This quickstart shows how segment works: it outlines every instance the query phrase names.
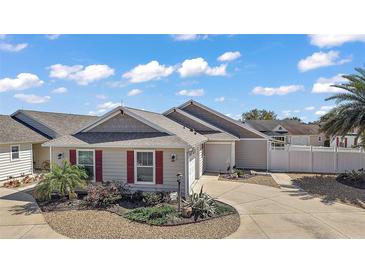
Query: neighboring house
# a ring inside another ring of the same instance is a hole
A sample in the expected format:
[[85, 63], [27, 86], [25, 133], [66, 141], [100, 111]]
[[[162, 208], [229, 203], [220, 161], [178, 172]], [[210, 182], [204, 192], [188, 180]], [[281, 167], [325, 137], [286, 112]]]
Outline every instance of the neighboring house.
[[255, 129], [275, 139], [284, 143], [284, 144], [299, 145], [324, 146], [325, 136], [323, 133], [320, 133], [320, 127], [316, 124], [306, 124], [293, 120], [249, 120], [244, 123]]
[[49, 140], [44, 136], [31, 129], [20, 122], [7, 115], [0, 115], [0, 181], [25, 175], [32, 174], [33, 172], [33, 148]]
[[[31, 173], [34, 160], [34, 167], [41, 167], [43, 162], [48, 161], [60, 165], [65, 159], [74, 164], [84, 166], [93, 181], [118, 181], [128, 183], [133, 189], [150, 191], [163, 190], [177, 190], [177, 174], [182, 173], [184, 180], [183, 192], [188, 193], [196, 181], [205, 171], [218, 172], [225, 172], [235, 167], [266, 170], [268, 166], [268, 152], [270, 139], [264, 134], [242, 123], [228, 117], [197, 102], [191, 100], [176, 108], [173, 108], [163, 114], [126, 107], [118, 107], [100, 117], [59, 113], [19, 110], [7, 118], [31, 133], [19, 134], [30, 148], [27, 172]], [[16, 174], [26, 173], [15, 167]], [[5, 144], [19, 141], [8, 139]], [[3, 131], [8, 132], [8, 127], [0, 127]], [[4, 176], [14, 176], [8, 173]], [[32, 135], [40, 137], [34, 139]], [[16, 157], [16, 148], [13, 153]]]
[[355, 147], [362, 141], [358, 139], [356, 139], [357, 134], [354, 132], [352, 133], [348, 133], [347, 135], [343, 136], [332, 136], [330, 139], [330, 147], [335, 147], [350, 148]]

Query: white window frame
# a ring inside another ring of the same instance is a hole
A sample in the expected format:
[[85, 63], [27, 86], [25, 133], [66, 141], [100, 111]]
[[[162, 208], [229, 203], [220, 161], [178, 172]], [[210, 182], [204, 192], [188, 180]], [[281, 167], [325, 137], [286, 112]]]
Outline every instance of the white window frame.
[[[135, 184], [155, 184], [155, 169], [156, 165], [155, 160], [155, 150], [134, 150], [134, 172]], [[152, 182], [138, 181], [137, 180], [137, 153], [140, 152], [152, 152], [153, 156], [153, 167], [152, 165], [153, 171], [153, 180]]]
[[90, 181], [95, 182], [96, 178], [95, 159], [95, 149], [76, 149], [76, 164], [82, 166], [79, 163], [79, 151], [90, 151], [88, 152], [92, 151], [93, 153], [93, 180]]
[[[10, 159], [12, 162], [15, 161], [19, 161], [21, 160], [20, 149], [20, 145], [10, 145]], [[13, 159], [13, 155], [12, 148], [14, 147], [18, 147], [18, 153], [19, 157], [15, 159]]]

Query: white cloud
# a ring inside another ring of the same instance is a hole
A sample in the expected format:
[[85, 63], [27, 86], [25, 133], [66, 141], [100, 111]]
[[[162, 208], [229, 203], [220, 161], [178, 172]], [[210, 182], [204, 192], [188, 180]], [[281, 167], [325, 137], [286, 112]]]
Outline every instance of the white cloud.
[[28, 103], [33, 104], [37, 104], [44, 103], [48, 102], [51, 98], [50, 96], [40, 96], [33, 94], [25, 94], [21, 93], [19, 94], [15, 94], [14, 96], [15, 98], [25, 102]]
[[130, 90], [127, 94], [129, 96], [135, 96], [142, 93], [143, 91], [139, 89], [134, 89]]
[[108, 98], [107, 97], [105, 94], [97, 94], [95, 97], [98, 99], [104, 100]]
[[67, 93], [68, 90], [66, 89], [68, 88], [62, 87], [58, 88], [57, 88], [51, 91], [51, 93], [60, 94]]
[[331, 47], [340, 46], [345, 43], [352, 42], [361, 42], [365, 43], [365, 35], [361, 34], [362, 35], [310, 35], [310, 42], [311, 44], [322, 48], [326, 48]]
[[295, 92], [302, 91], [304, 90], [304, 87], [301, 85], [287, 85], [289, 86], [271, 87], [263, 87], [259, 86], [254, 88], [252, 92], [254, 93], [252, 94], [269, 96], [276, 95], [284, 95]]
[[146, 64], [137, 66], [131, 70], [123, 74], [123, 78], [127, 79], [131, 82], [133, 83], [137, 83], [144, 82], [152, 80], [158, 80], [164, 77], [168, 76], [174, 72], [174, 68], [171, 66], [160, 65], [159, 62], [154, 60]]
[[90, 65], [85, 67], [81, 65], [68, 66], [60, 64], [56, 64], [49, 67], [50, 71], [49, 75], [51, 78], [66, 79], [75, 81], [78, 85], [87, 85], [90, 83], [103, 79], [107, 78], [115, 74], [113, 69], [106, 65]]
[[282, 113], [284, 117], [289, 117], [291, 115], [292, 111], [290, 110], [286, 110], [282, 111]]
[[304, 109], [307, 111], [312, 111], [316, 108], [313, 106], [309, 106]]
[[105, 109], [98, 109], [100, 110], [93, 111], [89, 111], [88, 114], [91, 115], [98, 115], [103, 113], [107, 110]]
[[225, 62], [229, 62], [234, 60], [240, 57], [241, 57], [241, 55], [239, 51], [234, 51], [236, 52], [226, 52], [217, 58], [218, 61]]
[[315, 112], [316, 115], [320, 116], [324, 115], [329, 112], [333, 107], [334, 109], [334, 106], [321, 106], [320, 109]]
[[184, 61], [178, 71], [179, 72], [181, 77], [187, 77], [201, 75], [203, 74], [211, 76], [222, 76], [226, 75], [226, 69], [227, 65], [225, 64], [215, 67], [210, 67], [206, 61], [202, 58], [201, 57], [193, 59], [188, 59]]
[[1, 43], [0, 46], [0, 50], [4, 51], [13, 52], [18, 52], [26, 48], [28, 45], [27, 43], [13, 44], [5, 43]]
[[109, 109], [113, 109], [119, 106], [121, 106], [121, 103], [114, 102], [108, 101], [110, 102], [107, 102], [97, 105], [97, 109], [99, 110], [104, 109], [104, 111]]
[[55, 40], [59, 38], [60, 36], [60, 34], [49, 34], [45, 36], [50, 40]]
[[173, 39], [177, 41], [183, 41], [200, 40], [204, 40], [208, 38], [208, 35], [189, 34], [180, 34], [176, 35], [172, 35]]
[[332, 87], [331, 85], [343, 83], [347, 80], [343, 78], [341, 74], [339, 74], [331, 78], [326, 78], [322, 77], [318, 79], [317, 80], [313, 85], [312, 92], [315, 93], [334, 93], [347, 92], [344, 90], [336, 87]]
[[192, 97], [203, 96], [204, 94], [204, 90], [202, 89], [192, 89], [190, 90], [182, 90], [177, 93], [179, 95]]
[[301, 59], [298, 63], [298, 69], [302, 72], [303, 72], [315, 69], [322, 67], [326, 67], [331, 66], [343, 64], [351, 61], [353, 59], [350, 57], [342, 59], [340, 57], [340, 52], [330, 50], [332, 51], [326, 52], [316, 52], [304, 59]]
[[29, 73], [19, 73], [16, 78], [6, 78], [0, 79], [0, 93], [3, 92], [14, 90], [24, 90], [29, 88], [41, 86], [44, 82], [37, 77], [39, 76]]
[[293, 113], [300, 113], [300, 110], [293, 110]]
[[215, 101], [218, 102], [224, 102], [225, 101], [225, 97], [221, 96], [222, 97], [215, 98]]

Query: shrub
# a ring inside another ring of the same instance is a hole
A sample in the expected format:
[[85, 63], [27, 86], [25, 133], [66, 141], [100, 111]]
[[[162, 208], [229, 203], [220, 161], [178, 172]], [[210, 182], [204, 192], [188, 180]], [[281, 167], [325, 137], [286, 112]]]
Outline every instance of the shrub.
[[163, 203], [167, 203], [170, 201], [169, 196], [170, 195], [166, 192], [146, 192], [142, 193], [142, 199], [143, 203], [147, 206], [154, 206]]
[[337, 181], [345, 183], [349, 185], [361, 184], [365, 184], [365, 173], [364, 169], [359, 169], [358, 171], [352, 170], [352, 171], [339, 174], [336, 179]]
[[69, 198], [76, 197], [75, 188], [84, 188], [86, 185], [87, 174], [83, 168], [76, 166], [72, 166], [68, 161], [64, 161], [62, 167], [55, 164], [52, 167], [52, 171], [45, 176], [35, 190], [35, 194], [38, 199], [43, 200], [51, 200], [52, 193], [59, 193], [62, 197], [68, 196]]
[[105, 207], [118, 202], [123, 199], [123, 187], [114, 183], [108, 183], [104, 184], [97, 184], [89, 185], [87, 189], [88, 194], [86, 198], [87, 203], [93, 206], [98, 207]]
[[209, 194], [203, 192], [203, 187], [201, 187], [201, 189], [199, 193], [197, 193], [193, 192], [188, 202], [187, 201], [187, 205], [191, 207], [193, 211], [194, 220], [196, 221], [199, 218], [203, 218], [210, 217], [216, 214], [217, 212], [217, 204], [212, 197], [208, 195]]
[[124, 217], [128, 219], [133, 221], [146, 223], [152, 225], [161, 225], [166, 223], [170, 220], [176, 217], [178, 213], [176, 209], [173, 207], [169, 205], [166, 204], [162, 204], [154, 207], [148, 207], [138, 208], [130, 211], [124, 214]]

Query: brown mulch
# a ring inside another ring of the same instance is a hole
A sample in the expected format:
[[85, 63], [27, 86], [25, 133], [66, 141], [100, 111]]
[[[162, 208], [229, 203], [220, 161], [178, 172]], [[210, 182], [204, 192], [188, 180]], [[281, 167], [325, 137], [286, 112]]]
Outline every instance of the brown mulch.
[[255, 184], [273, 187], [277, 188], [281, 188], [280, 187], [270, 175], [267, 176], [263, 175], [250, 175], [250, 177], [249, 178], [245, 178], [229, 179], [223, 177], [219, 177], [219, 180], [226, 181], [233, 181], [243, 183]]
[[336, 181], [336, 175], [304, 174], [288, 174], [293, 180], [294, 184], [298, 185], [301, 188], [313, 196], [321, 198], [323, 202], [328, 203], [338, 202], [353, 206], [359, 207], [365, 209], [365, 190], [352, 187], [343, 184]]
[[176, 239], [214, 239], [225, 238], [237, 230], [240, 224], [240, 219], [237, 213], [197, 223], [175, 226], [164, 227], [160, 226], [154, 226], [133, 222], [117, 215], [106, 211], [90, 210], [73, 210], [71, 211], [47, 212], [43, 213], [46, 220], [51, 227], [57, 232], [70, 238], [74, 238], [83, 239], [87, 238], [96, 239], [100, 238], [103, 239]]

